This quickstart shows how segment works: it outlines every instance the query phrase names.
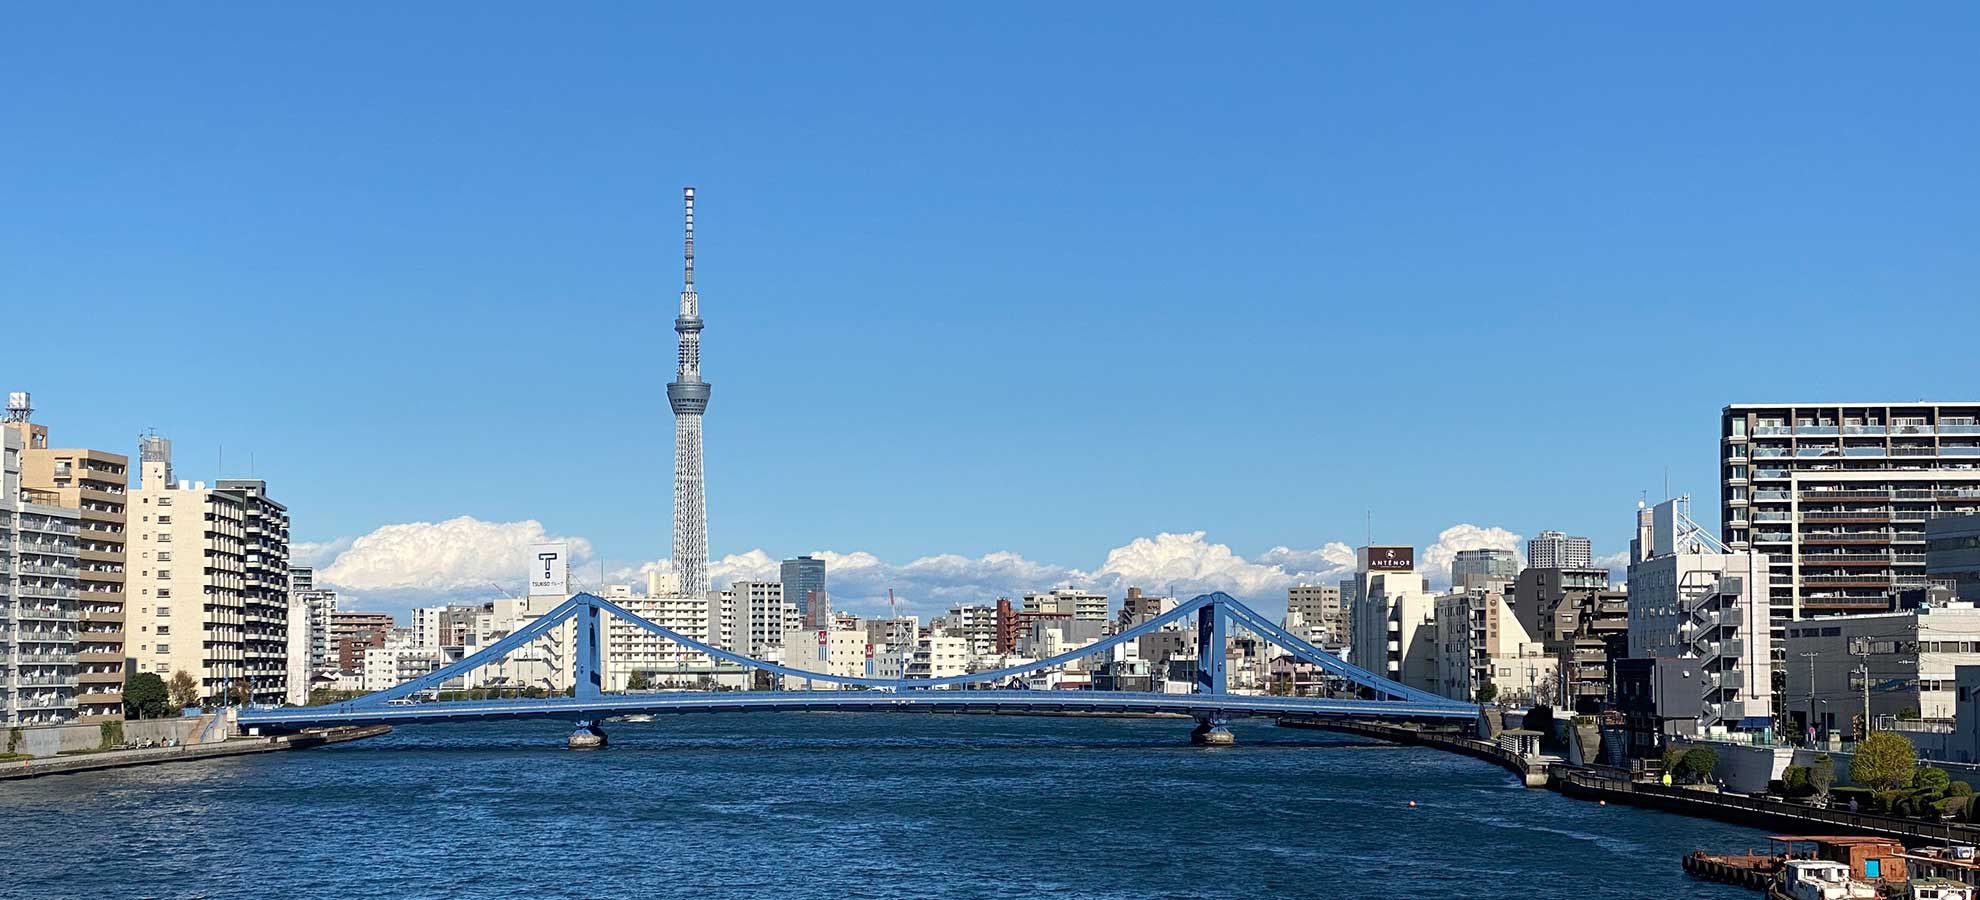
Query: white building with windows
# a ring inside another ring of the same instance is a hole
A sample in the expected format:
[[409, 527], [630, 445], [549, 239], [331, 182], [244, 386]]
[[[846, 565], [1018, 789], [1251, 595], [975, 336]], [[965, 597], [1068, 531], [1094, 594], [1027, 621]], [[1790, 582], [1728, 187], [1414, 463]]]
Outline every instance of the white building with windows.
[[1773, 656], [1770, 638], [1769, 591], [1772, 577], [1768, 558], [1763, 554], [1728, 551], [1692, 520], [1684, 508], [1689, 501], [1680, 497], [1653, 508], [1653, 544], [1646, 558], [1629, 566], [1628, 641], [1630, 658], [1695, 659], [1703, 673], [1698, 726], [1756, 730], [1773, 727]]

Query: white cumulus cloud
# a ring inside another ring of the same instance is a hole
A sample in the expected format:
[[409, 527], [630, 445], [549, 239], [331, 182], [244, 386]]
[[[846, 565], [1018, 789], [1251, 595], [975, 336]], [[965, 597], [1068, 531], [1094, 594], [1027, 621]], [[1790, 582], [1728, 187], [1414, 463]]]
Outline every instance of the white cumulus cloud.
[[459, 598], [463, 595], [484, 596], [494, 593], [498, 585], [506, 590], [518, 589], [531, 544], [547, 541], [568, 541], [574, 566], [591, 554], [591, 543], [580, 537], [552, 537], [538, 521], [486, 522], [466, 515], [441, 522], [419, 522], [387, 525], [354, 539], [316, 545], [327, 549], [346, 544], [316, 576], [319, 583], [365, 599], [403, 602], [407, 605], [431, 605]]
[[[975, 556], [942, 552], [896, 563], [862, 550], [814, 550], [809, 554], [826, 561], [828, 587], [837, 608], [868, 615], [885, 612], [887, 591], [894, 590], [903, 612], [931, 617], [962, 603], [984, 603], [1057, 587], [1076, 587], [1105, 592], [1117, 602], [1129, 586], [1186, 597], [1222, 590], [1275, 617], [1283, 607], [1286, 588], [1299, 583], [1331, 583], [1353, 572], [1355, 552], [1344, 542], [1326, 542], [1307, 550], [1281, 544], [1248, 557], [1198, 531], [1140, 536], [1110, 550], [1090, 569], [1037, 560], [1012, 552], [993, 552]], [[582, 537], [551, 537], [537, 521], [489, 522], [465, 516], [445, 521], [386, 525], [359, 537], [295, 545], [295, 558], [319, 563], [318, 579], [363, 608], [393, 610], [450, 602], [478, 602], [518, 588], [532, 543], [556, 539], [571, 543], [574, 587], [593, 589], [597, 570], [581, 564], [593, 555], [591, 543]], [[1521, 536], [1503, 528], [1460, 524], [1445, 529], [1419, 556], [1419, 569], [1439, 585], [1448, 582], [1448, 565], [1458, 550], [1485, 546], [1518, 550]], [[777, 580], [781, 557], [759, 548], [710, 560], [710, 582], [719, 588], [741, 580]], [[618, 568], [605, 574], [606, 583], [644, 587], [648, 572], [672, 573], [671, 560], [657, 560]]]

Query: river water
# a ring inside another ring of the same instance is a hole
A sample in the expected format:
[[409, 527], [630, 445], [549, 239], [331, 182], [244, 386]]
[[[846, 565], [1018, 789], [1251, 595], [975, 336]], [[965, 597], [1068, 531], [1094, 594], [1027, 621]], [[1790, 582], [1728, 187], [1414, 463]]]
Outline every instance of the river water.
[[1765, 843], [1762, 831], [1617, 806], [1604, 807], [1518, 786], [1506, 771], [1463, 756], [1240, 721], [1234, 749], [1188, 747], [1189, 721], [909, 715], [696, 715], [608, 725], [612, 747], [599, 753], [562, 750], [566, 727], [551, 721], [403, 727], [391, 735], [337, 747], [0, 784], [0, 896], [31, 898], [191, 897], [772, 897], [787, 898], [1158, 897], [1527, 898], [1753, 898], [1747, 891], [1689, 880], [1678, 862], [1692, 848], [1736, 849]]

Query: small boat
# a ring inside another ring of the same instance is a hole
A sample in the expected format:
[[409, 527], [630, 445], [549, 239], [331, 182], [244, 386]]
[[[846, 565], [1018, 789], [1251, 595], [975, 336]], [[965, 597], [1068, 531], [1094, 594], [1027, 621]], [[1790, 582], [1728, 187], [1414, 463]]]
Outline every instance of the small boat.
[[1872, 885], [1853, 879], [1849, 864], [1817, 859], [1798, 859], [1784, 861], [1778, 884], [1769, 890], [1770, 900], [1878, 900], [1878, 890]]

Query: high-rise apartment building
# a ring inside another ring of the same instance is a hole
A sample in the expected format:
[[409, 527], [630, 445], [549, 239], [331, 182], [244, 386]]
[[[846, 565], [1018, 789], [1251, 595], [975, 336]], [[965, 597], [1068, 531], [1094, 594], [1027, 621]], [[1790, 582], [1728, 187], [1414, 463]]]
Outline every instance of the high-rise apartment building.
[[1889, 611], [1895, 592], [1925, 586], [1925, 523], [1932, 518], [1980, 511], [1980, 402], [1942, 402], [1848, 404], [1734, 404], [1723, 408], [1721, 428], [1721, 538], [1730, 549], [1765, 553], [1773, 569], [1771, 596], [1772, 639], [1779, 664], [1788, 621], [1824, 615]]
[[243, 530], [242, 587], [241, 592], [243, 627], [243, 673], [251, 687], [253, 702], [280, 704], [288, 697], [287, 678], [290, 520], [286, 507], [268, 496], [266, 481], [255, 479], [223, 479], [216, 483], [216, 491], [237, 496], [241, 502]]
[[21, 483], [22, 440], [14, 429], [0, 429], [0, 608], [0, 704], [0, 723], [8, 726], [58, 724], [76, 718], [78, 592], [76, 586], [78, 516], [76, 511], [41, 501], [52, 499], [31, 491], [24, 498]]
[[129, 561], [127, 573], [127, 641], [138, 671], [154, 673], [168, 680], [184, 671], [198, 682], [203, 700], [225, 699], [230, 687], [245, 677], [245, 619], [241, 597], [244, 584], [245, 531], [243, 502], [238, 496], [209, 489], [204, 482], [176, 482], [172, 476], [170, 440], [153, 435], [141, 440], [139, 484], [132, 490], [129, 508]]
[[124, 600], [126, 553], [127, 456], [98, 450], [50, 447], [48, 428], [30, 422], [29, 394], [22, 392], [10, 395], [6, 427], [16, 432], [21, 439], [20, 488], [37, 493], [51, 505], [76, 510], [79, 530], [75, 538], [78, 599], [76, 720], [82, 722], [120, 720], [123, 716], [122, 691], [125, 678]]
[[782, 560], [780, 578], [785, 602], [795, 605], [802, 625], [811, 628], [823, 628], [829, 626], [829, 619], [814, 613], [814, 605], [823, 607], [822, 599], [826, 592], [825, 560], [808, 556], [799, 556], [792, 559]]
[[1592, 545], [1588, 538], [1568, 535], [1557, 531], [1544, 531], [1528, 542], [1528, 566], [1535, 568], [1589, 568], [1592, 562]]
[[1513, 551], [1502, 549], [1469, 549], [1457, 551], [1451, 563], [1451, 582], [1454, 589], [1462, 590], [1472, 586], [1482, 586], [1487, 582], [1511, 582], [1517, 578], [1520, 568], [1518, 557]]

